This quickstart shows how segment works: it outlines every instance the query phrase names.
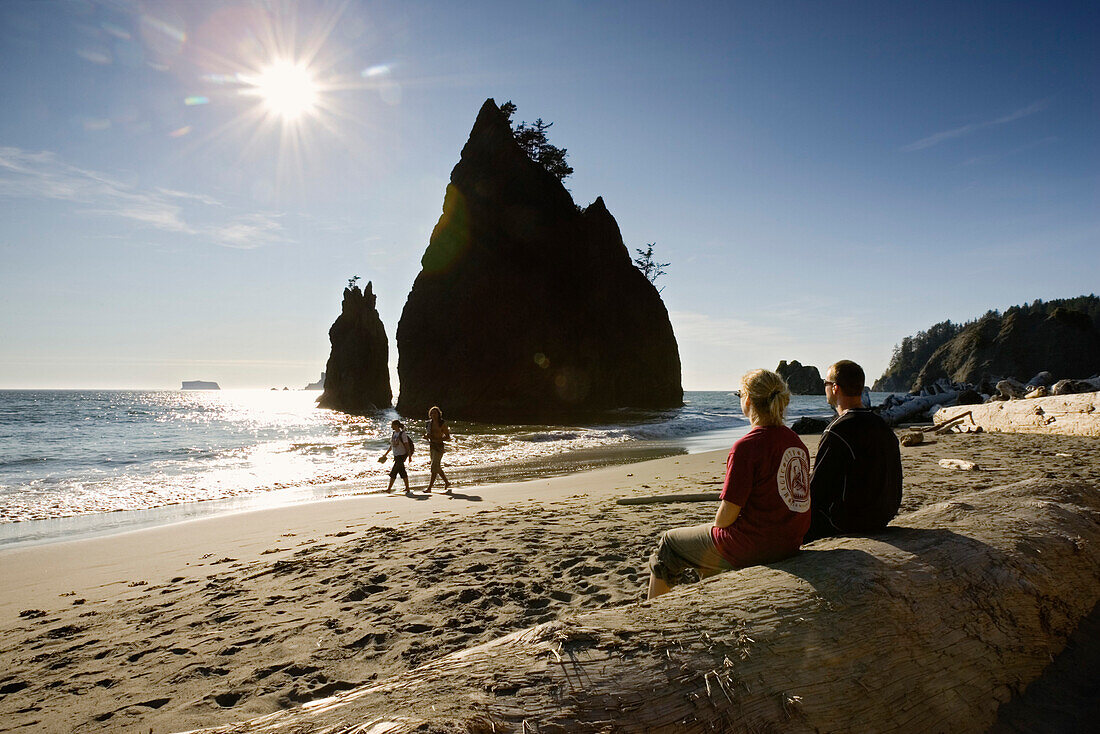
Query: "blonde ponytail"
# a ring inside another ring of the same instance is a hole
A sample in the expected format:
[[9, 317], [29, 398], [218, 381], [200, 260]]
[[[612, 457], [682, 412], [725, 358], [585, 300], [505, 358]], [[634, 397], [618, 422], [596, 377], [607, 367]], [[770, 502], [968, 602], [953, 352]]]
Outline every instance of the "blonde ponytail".
[[784, 426], [784, 418], [791, 396], [788, 386], [781, 376], [774, 372], [762, 368], [745, 373], [741, 381], [741, 396], [748, 396], [750, 408], [750, 420], [754, 425], [773, 426]]

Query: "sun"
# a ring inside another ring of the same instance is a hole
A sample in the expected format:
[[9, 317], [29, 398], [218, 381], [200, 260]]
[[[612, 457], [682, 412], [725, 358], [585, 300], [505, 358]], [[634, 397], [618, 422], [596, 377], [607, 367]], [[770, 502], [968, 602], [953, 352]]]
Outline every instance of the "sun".
[[259, 97], [269, 113], [289, 122], [293, 122], [314, 111], [318, 105], [319, 87], [309, 69], [303, 64], [285, 60], [277, 60], [262, 70], [250, 81], [253, 87], [253, 93]]

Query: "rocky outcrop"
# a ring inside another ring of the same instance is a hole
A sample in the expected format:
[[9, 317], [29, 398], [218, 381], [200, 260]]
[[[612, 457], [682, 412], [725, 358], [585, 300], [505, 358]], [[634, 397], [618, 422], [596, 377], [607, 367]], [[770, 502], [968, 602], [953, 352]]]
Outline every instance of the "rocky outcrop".
[[190, 381], [182, 381], [182, 390], [220, 390], [218, 383], [211, 381], [194, 380]]
[[1056, 309], [1048, 316], [1009, 309], [1003, 317], [989, 315], [965, 328], [962, 332], [935, 351], [918, 375], [914, 390], [944, 377], [952, 381], [976, 384], [989, 376], [1006, 377], [1026, 380], [1044, 370], [1052, 374], [1047, 379], [1075, 378], [1096, 373], [1100, 366], [1100, 333], [1086, 314], [1066, 309]]
[[981, 392], [989, 394], [998, 381], [1008, 377], [1035, 386], [1051, 387], [1057, 380], [1095, 374], [1100, 368], [1100, 298], [1092, 295], [1012, 307], [1003, 314], [991, 310], [981, 318], [963, 325], [944, 322], [903, 341], [895, 350], [890, 365], [872, 389], [891, 392], [908, 391], [917, 392], [940, 381], [978, 386]]
[[786, 382], [792, 394], [803, 395], [821, 395], [824, 391], [824, 384], [817, 367], [808, 365], [803, 366], [797, 359], [788, 363], [783, 359], [775, 370]]
[[376, 298], [372, 290], [372, 283], [368, 282], [363, 292], [356, 285], [344, 290], [341, 314], [329, 330], [331, 351], [324, 375], [324, 391], [318, 400], [318, 406], [355, 414], [367, 414], [390, 406], [392, 397], [388, 367], [388, 340], [376, 307]]
[[326, 373], [322, 372], [318, 381], [308, 384], [302, 389], [307, 390], [323, 390], [325, 386], [325, 374]]
[[616, 222], [600, 198], [581, 211], [557, 178], [532, 161], [516, 143], [507, 119], [491, 98], [483, 105], [446, 190], [442, 214], [432, 234], [397, 329], [400, 414], [422, 416], [431, 405], [442, 405], [448, 415], [477, 420], [526, 422], [583, 416], [587, 412], [624, 407], [667, 408], [683, 404], [679, 354], [667, 311], [655, 287], [633, 266]]
[[830, 420], [818, 417], [802, 416], [797, 419], [791, 426], [791, 430], [800, 435], [815, 434], [821, 434], [828, 427]]

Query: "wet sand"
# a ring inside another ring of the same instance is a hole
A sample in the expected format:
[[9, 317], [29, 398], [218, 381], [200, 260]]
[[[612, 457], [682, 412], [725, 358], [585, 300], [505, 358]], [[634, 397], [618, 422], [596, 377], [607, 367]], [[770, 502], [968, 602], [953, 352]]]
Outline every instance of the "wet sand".
[[[245, 719], [309, 701], [414, 667], [435, 657], [577, 611], [633, 602], [644, 596], [645, 561], [660, 531], [671, 526], [709, 521], [713, 503], [621, 506], [615, 498], [679, 492], [717, 491], [724, 469], [724, 450], [607, 468], [543, 480], [456, 489], [454, 496], [363, 496], [222, 516], [113, 536], [0, 551], [0, 731], [176, 731]], [[963, 493], [1044, 475], [1093, 479], [1100, 475], [1098, 439], [1043, 436], [972, 434], [932, 437], [929, 444], [902, 449], [906, 481], [902, 513]], [[1064, 655], [1075, 655], [1067, 673], [1053, 667], [1035, 691], [1004, 707], [999, 731], [1030, 731], [1034, 722], [1082, 722], [1097, 699], [1080, 690], [1096, 679], [1096, 620]], [[940, 459], [974, 461], [979, 470], [946, 469]]]

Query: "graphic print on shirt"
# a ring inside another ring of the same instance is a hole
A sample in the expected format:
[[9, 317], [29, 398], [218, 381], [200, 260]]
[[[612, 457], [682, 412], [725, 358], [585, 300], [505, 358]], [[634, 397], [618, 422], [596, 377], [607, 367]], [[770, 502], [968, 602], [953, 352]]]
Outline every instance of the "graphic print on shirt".
[[778, 492], [786, 505], [790, 510], [799, 513], [808, 511], [810, 507], [810, 478], [808, 456], [804, 449], [792, 446], [786, 449], [781, 459], [777, 475]]

